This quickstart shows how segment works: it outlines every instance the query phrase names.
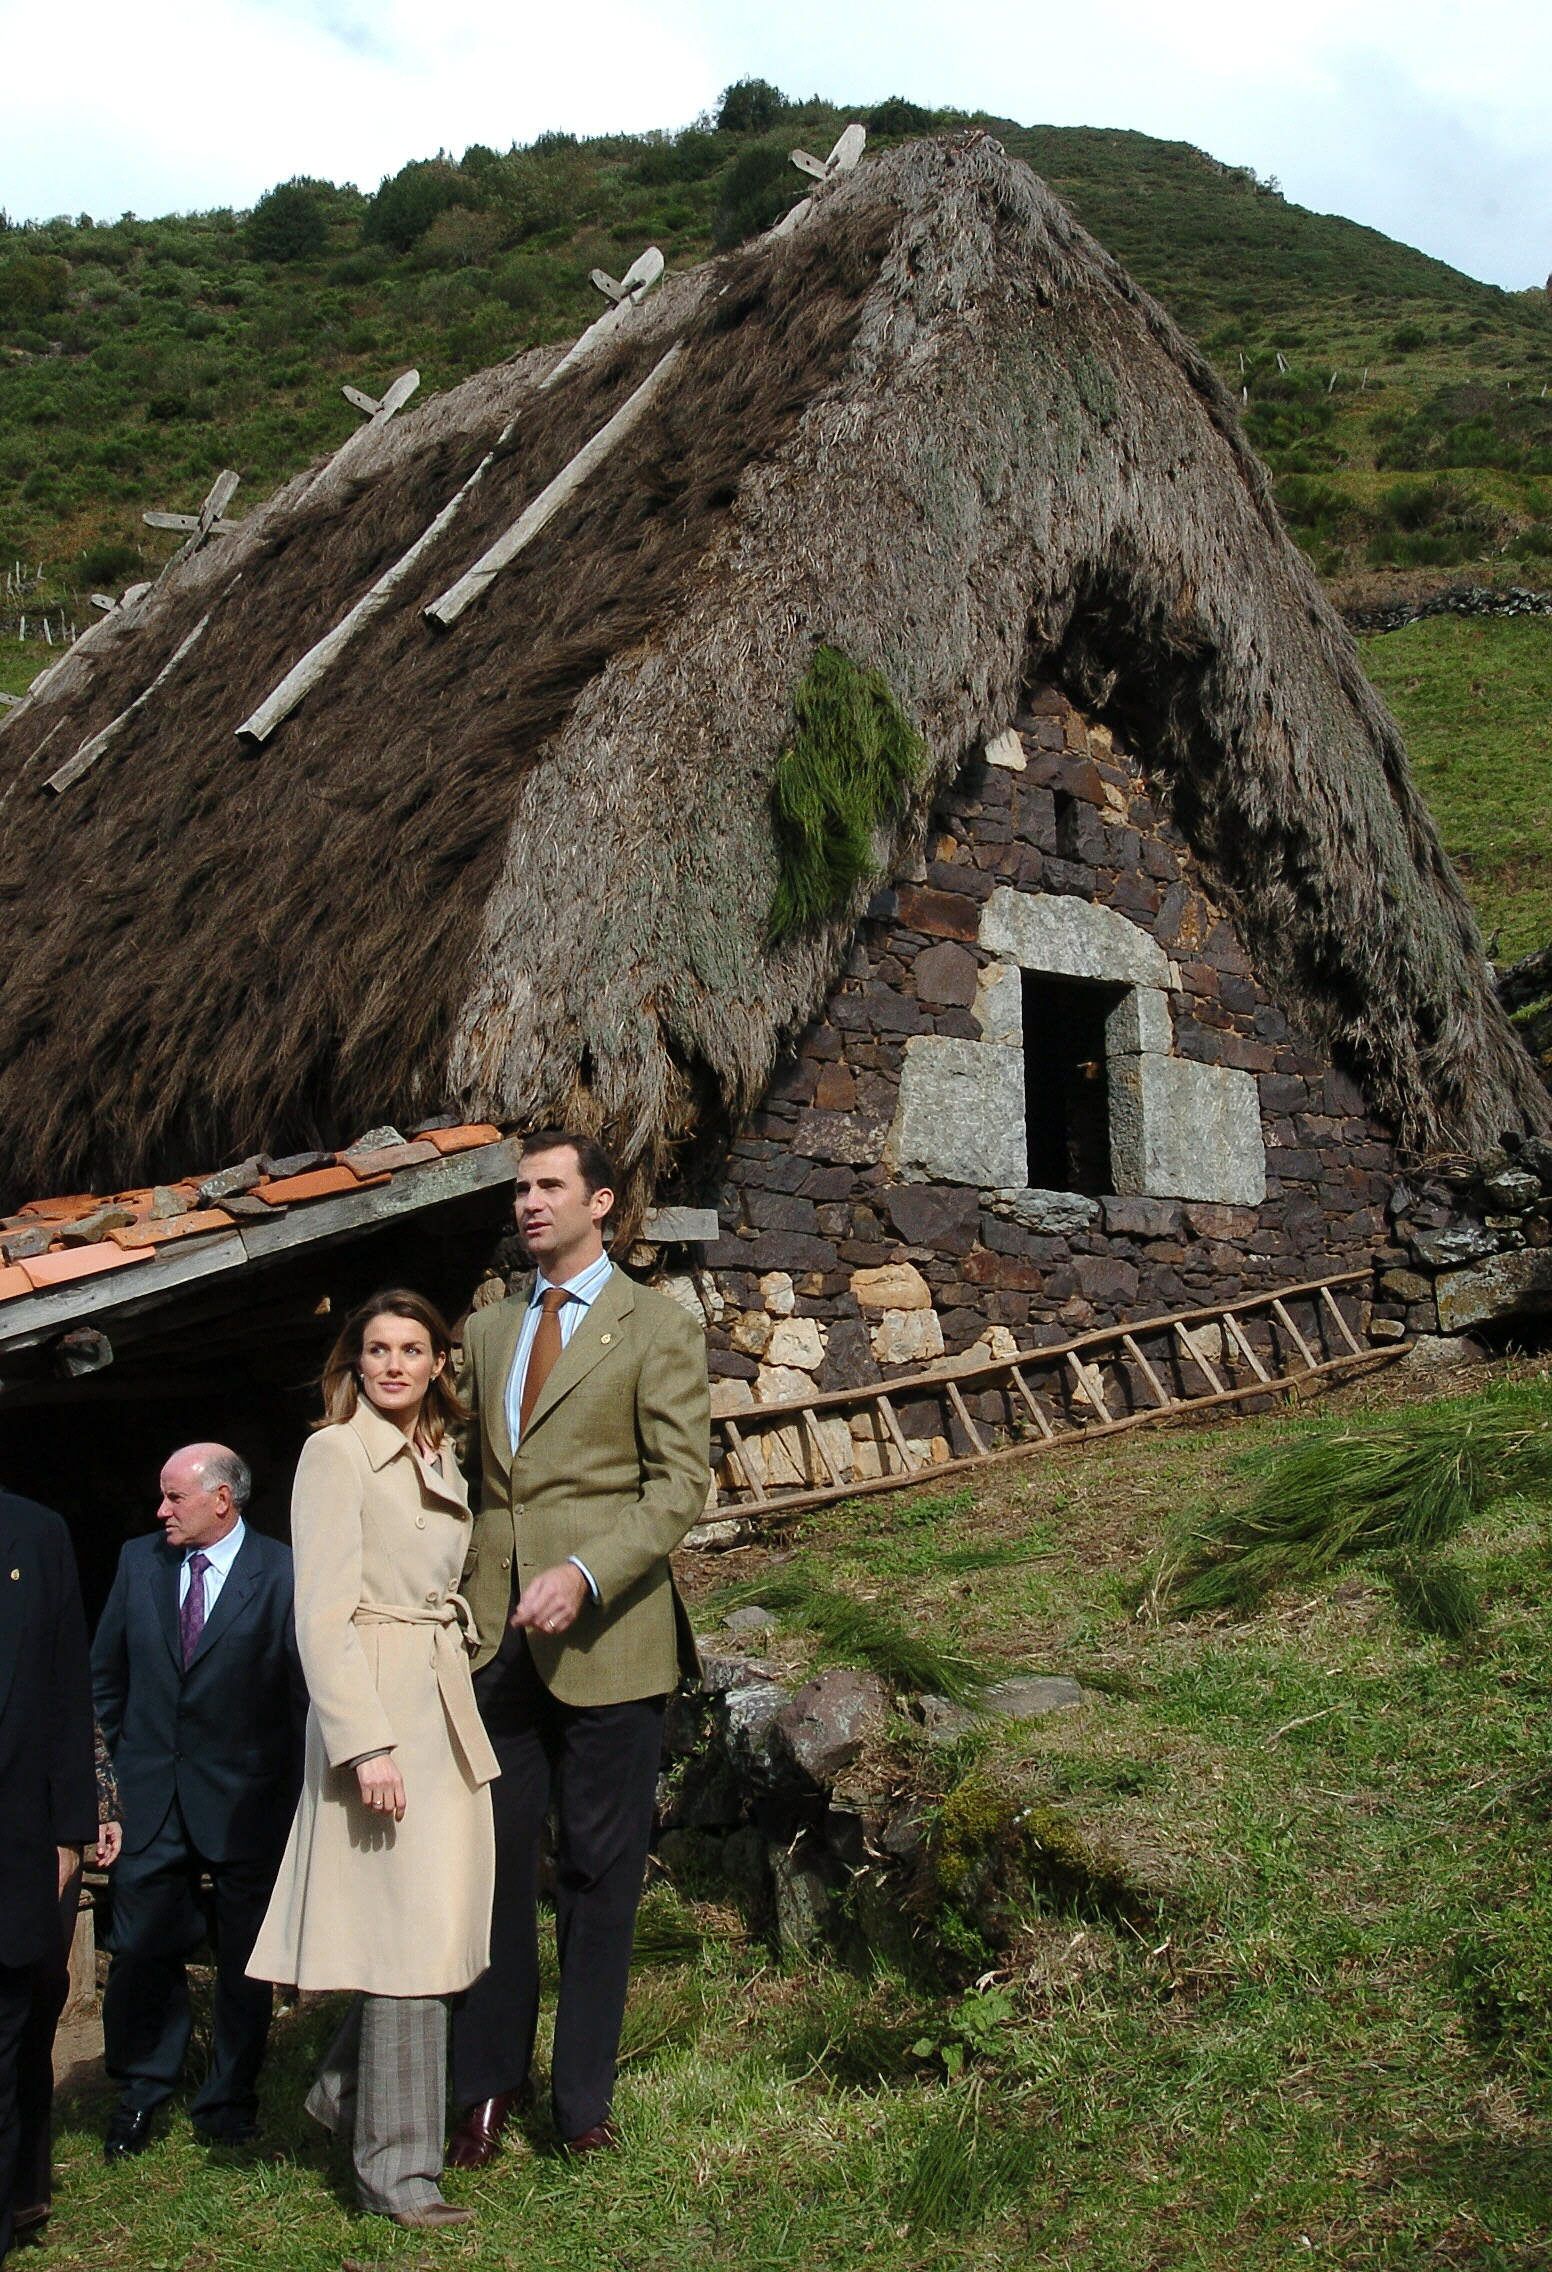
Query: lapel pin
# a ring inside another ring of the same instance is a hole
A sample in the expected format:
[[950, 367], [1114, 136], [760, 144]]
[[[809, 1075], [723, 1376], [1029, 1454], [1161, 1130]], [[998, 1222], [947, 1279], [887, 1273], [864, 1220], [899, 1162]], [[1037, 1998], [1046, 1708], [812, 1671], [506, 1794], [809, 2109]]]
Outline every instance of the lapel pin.
[[606, 1346], [610, 1344], [613, 1338], [612, 1334], [608, 1332], [604, 1332], [601, 1336], [601, 1343]]

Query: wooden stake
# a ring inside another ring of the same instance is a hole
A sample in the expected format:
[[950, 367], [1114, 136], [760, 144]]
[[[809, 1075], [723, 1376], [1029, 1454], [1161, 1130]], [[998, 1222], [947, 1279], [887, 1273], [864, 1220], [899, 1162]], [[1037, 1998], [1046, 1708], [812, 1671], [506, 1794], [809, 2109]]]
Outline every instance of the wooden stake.
[[639, 421], [683, 354], [682, 342], [671, 348], [616, 412], [468, 571], [423, 611], [426, 621], [449, 629], [475, 600], [482, 597], [497, 577], [551, 521], [580, 486]]
[[101, 731], [78, 749], [74, 756], [47, 779], [46, 788], [57, 794], [63, 792], [85, 773], [107, 749], [126, 722], [148, 702], [170, 677], [178, 665], [200, 640], [210, 620], [208, 615], [203, 617], [147, 688]]
[[[302, 656], [263, 703], [235, 729], [239, 738], [260, 747], [333, 667], [361, 630], [392, 604], [401, 586], [451, 525], [511, 441], [521, 414], [508, 421], [495, 443], [421, 535], [327, 634]], [[663, 256], [650, 246], [621, 281], [631, 287], [629, 299], [610, 309], [546, 376], [538, 392], [554, 384], [564, 369], [580, 360], [606, 329], [620, 321], [663, 273]], [[340, 452], [329, 463], [337, 465]]]

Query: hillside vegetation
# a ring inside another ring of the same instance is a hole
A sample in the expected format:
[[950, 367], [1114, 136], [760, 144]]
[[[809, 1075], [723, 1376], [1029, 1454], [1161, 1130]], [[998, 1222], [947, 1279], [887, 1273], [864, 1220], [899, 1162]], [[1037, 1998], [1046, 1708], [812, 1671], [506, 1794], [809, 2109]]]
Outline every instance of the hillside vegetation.
[[867, 119], [872, 142], [984, 123], [1067, 199], [1088, 227], [1207, 349], [1245, 405], [1250, 436], [1276, 470], [1284, 513], [1326, 575], [1415, 566], [1532, 575], [1552, 554], [1552, 309], [1543, 293], [1504, 294], [1358, 225], [1289, 205], [1273, 186], [1185, 145], [1120, 131], [1027, 127], [893, 102], [856, 111], [820, 103], [786, 107], [757, 82], [724, 98], [721, 123], [635, 137], [546, 136], [500, 155], [486, 147], [409, 164], [371, 196], [319, 182], [281, 185], [247, 218], [227, 210], [153, 220], [63, 219], [0, 234], [0, 559], [45, 566], [41, 599], [127, 578], [164, 558], [172, 543], [140, 525], [143, 506], [190, 508], [223, 464], [243, 473], [243, 506], [351, 430], [342, 381], [376, 392], [401, 367], [418, 365], [426, 392], [584, 323], [600, 306], [586, 278], [596, 264], [617, 275], [650, 240], [681, 267], [768, 224], [805, 186], [788, 157], [799, 143], [822, 151], [851, 115]]

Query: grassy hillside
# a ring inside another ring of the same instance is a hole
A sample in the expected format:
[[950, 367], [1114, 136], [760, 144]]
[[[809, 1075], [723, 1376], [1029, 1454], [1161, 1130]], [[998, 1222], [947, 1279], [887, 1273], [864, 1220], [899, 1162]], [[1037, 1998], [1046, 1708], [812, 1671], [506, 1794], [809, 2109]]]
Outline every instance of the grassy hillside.
[[[123, 580], [170, 548], [139, 525], [145, 504], [189, 507], [222, 464], [236, 465], [257, 495], [351, 429], [340, 382], [374, 388], [412, 361], [428, 390], [583, 323], [599, 306], [585, 279], [595, 263], [617, 273], [651, 239], [679, 266], [766, 223], [803, 189], [786, 156], [797, 143], [823, 148], [853, 111], [808, 104], [766, 127], [582, 140], [555, 134], [501, 156], [484, 149], [408, 167], [373, 198], [322, 184], [296, 186], [247, 224], [231, 211], [107, 224], [64, 220], [0, 235], [0, 559], [46, 564], [51, 591]], [[1503, 294], [1355, 224], [1292, 207], [1272, 188], [1189, 147], [1131, 133], [1021, 126], [986, 121], [1068, 199], [1089, 228], [1204, 342], [1231, 386], [1247, 388], [1249, 431], [1278, 471], [1285, 511], [1324, 572], [1462, 564], [1530, 573], [1552, 547], [1552, 323], [1544, 293]], [[867, 112], [873, 136], [970, 122], [893, 103]]]
[[[1294, 2263], [1325, 2272], [1543, 2272], [1552, 2226], [1552, 1918], [1545, 1718], [1552, 1682], [1547, 1505], [1508, 1502], [1481, 1519], [1454, 1550], [1486, 1609], [1469, 1639], [1445, 1641], [1409, 1622], [1383, 1572], [1361, 1564], [1231, 1618], [1157, 1624], [1135, 1610], [1165, 1508], [1241, 1487], [1233, 1462], [1304, 1423], [1275, 1418], [1226, 1429], [1114, 1440], [1076, 1458], [1035, 1458], [949, 1495], [905, 1494], [817, 1516], [781, 1569], [789, 1590], [795, 1568], [993, 1666], [1075, 1674], [1090, 1692], [1084, 1708], [931, 1748], [903, 1722], [881, 1770], [918, 1795], [933, 1839], [1037, 1822], [1069, 1872], [1026, 1882], [1008, 1940], [978, 1963], [980, 1988], [943, 1985], [930, 1937], [914, 1967], [849, 1972], [814, 1958], [777, 1963], [731, 1905], [661, 1883], [651, 1897], [626, 2028], [621, 2154], [569, 2167], [538, 2136], [449, 2192], [476, 2205], [480, 2224], [446, 2259], [548, 2272], [833, 2272], [1062, 2267], [1064, 2272], [1259, 2272]], [[330, 2272], [341, 2263], [429, 2263], [420, 2241], [359, 2220], [299, 2102], [333, 2018], [317, 2005], [285, 2019], [264, 2083], [264, 2144], [253, 2158], [204, 2155], [177, 2112], [169, 2140], [132, 2165], [101, 2162], [104, 2091], [67, 2106], [59, 2207], [39, 2272], [158, 2272], [164, 2265]], [[691, 1573], [698, 1627], [717, 1628], [716, 1590], [735, 1577], [759, 1589], [767, 1558], [749, 1551]], [[803, 1630], [785, 1615], [760, 1646], [788, 1677], [815, 1661]], [[1393, 1375], [1356, 1400], [1400, 1394]]]
[[1510, 961], [1552, 941], [1552, 617], [1497, 619], [1436, 617], [1361, 642], [1365, 669], [1401, 722], [1418, 781], [1497, 960]]

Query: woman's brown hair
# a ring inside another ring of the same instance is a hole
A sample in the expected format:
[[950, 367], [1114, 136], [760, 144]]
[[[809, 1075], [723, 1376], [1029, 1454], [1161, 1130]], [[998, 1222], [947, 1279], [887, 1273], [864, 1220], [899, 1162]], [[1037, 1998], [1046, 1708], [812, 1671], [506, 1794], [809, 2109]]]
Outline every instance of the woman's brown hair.
[[443, 1370], [430, 1383], [421, 1410], [420, 1433], [435, 1447], [448, 1431], [469, 1418], [451, 1378], [452, 1333], [438, 1309], [424, 1297], [409, 1289], [392, 1288], [371, 1296], [350, 1314], [324, 1365], [321, 1381], [325, 1412], [317, 1427], [351, 1420], [362, 1397], [358, 1369], [367, 1327], [375, 1316], [387, 1315], [418, 1324], [427, 1334], [434, 1354], [444, 1359]]

